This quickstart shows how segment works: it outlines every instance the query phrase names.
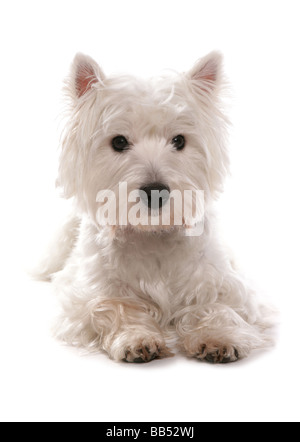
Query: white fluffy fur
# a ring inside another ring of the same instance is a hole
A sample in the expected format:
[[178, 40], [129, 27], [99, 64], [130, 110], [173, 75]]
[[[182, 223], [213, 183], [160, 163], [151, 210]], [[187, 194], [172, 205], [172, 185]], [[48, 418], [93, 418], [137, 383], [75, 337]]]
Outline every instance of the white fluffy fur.
[[[222, 112], [221, 96], [222, 88], [221, 55], [212, 52], [196, 64], [190, 72], [145, 81], [125, 76], [106, 77], [98, 66], [91, 58], [78, 54], [75, 58], [67, 85], [67, 93], [70, 103], [70, 116], [63, 140], [58, 182], [67, 198], [75, 198], [76, 216], [63, 227], [56, 250], [43, 265], [42, 274], [51, 276], [62, 303], [62, 313], [57, 326], [57, 334], [68, 343], [92, 349], [105, 350], [112, 359], [140, 362], [171, 355], [169, 337], [177, 335], [177, 346], [189, 356], [214, 362], [229, 362], [247, 356], [251, 350], [269, 345], [269, 338], [264, 332], [269, 325], [264, 308], [234, 268], [215, 231], [213, 203], [220, 191], [228, 169], [228, 157], [226, 147], [226, 119]], [[129, 190], [137, 189], [145, 183], [163, 181], [172, 189], [204, 189], [206, 209], [204, 234], [198, 238], [185, 236], [184, 227], [164, 229], [159, 227], [146, 230], [140, 227], [104, 227], [98, 224], [96, 196], [101, 188], [117, 191], [119, 182], [128, 182]], [[121, 133], [131, 142], [130, 151], [121, 154], [112, 150], [111, 139]], [[175, 152], [171, 145], [172, 137], [183, 133], [188, 143], [183, 151]]]

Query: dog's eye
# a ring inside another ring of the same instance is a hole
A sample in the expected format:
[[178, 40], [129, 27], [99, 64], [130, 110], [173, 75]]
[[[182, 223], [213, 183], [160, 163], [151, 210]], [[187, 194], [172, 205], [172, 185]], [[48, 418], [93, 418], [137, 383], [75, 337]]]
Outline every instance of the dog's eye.
[[115, 151], [120, 152], [121, 152], [128, 149], [129, 145], [129, 143], [125, 137], [123, 136], [118, 136], [112, 139], [112, 146]]
[[178, 135], [172, 139], [172, 143], [176, 149], [177, 150], [182, 150], [185, 146], [186, 140], [185, 142], [185, 137], [182, 135]]

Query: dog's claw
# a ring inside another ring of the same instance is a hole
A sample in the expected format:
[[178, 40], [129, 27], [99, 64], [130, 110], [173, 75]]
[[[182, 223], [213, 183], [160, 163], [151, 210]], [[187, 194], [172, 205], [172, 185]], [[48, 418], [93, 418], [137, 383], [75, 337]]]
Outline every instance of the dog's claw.
[[140, 358], [136, 358], [132, 361], [135, 363], [142, 363], [149, 362], [147, 361], [141, 357]]
[[158, 359], [174, 355], [165, 347], [161, 345], [159, 345], [155, 344], [149, 345], [143, 345], [136, 348], [130, 348], [125, 351], [125, 356], [122, 361], [133, 363], [145, 363], [153, 361], [154, 359]]
[[208, 354], [205, 358], [206, 361], [210, 363], [214, 363], [212, 364], [216, 363], [216, 359], [214, 355], [215, 354]]
[[200, 345], [198, 352], [193, 356], [202, 361], [206, 361], [212, 364], [225, 364], [239, 360], [239, 354], [237, 350], [233, 347], [227, 346], [229, 347], [220, 346], [220, 349], [216, 349], [215, 346], [210, 349], [208, 345], [202, 344], [204, 345]]

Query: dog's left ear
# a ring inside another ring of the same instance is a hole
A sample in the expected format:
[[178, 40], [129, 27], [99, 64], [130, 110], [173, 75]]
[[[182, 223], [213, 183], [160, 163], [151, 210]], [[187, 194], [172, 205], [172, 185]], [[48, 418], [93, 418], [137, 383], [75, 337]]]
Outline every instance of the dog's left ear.
[[74, 98], [81, 98], [91, 90], [96, 83], [103, 83], [105, 77], [102, 71], [97, 63], [90, 57], [81, 53], [77, 53], [73, 61], [71, 69], [70, 84], [71, 91]]
[[188, 74], [188, 76], [192, 81], [193, 85], [201, 92], [211, 93], [217, 89], [221, 81], [222, 71], [222, 65], [223, 57], [221, 53], [214, 51], [209, 54], [205, 57], [199, 60]]

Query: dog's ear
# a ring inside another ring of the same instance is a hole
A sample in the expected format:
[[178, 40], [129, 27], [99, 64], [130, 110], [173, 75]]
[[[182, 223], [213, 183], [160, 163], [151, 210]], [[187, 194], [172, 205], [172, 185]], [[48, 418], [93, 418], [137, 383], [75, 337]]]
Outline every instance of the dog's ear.
[[199, 90], [207, 93], [215, 91], [219, 85], [221, 81], [222, 71], [222, 64], [223, 58], [221, 53], [214, 51], [209, 54], [197, 62], [188, 74], [190, 80], [191, 79], [194, 86]]
[[70, 77], [71, 84], [69, 84], [73, 97], [79, 98], [83, 96], [92, 89], [93, 85], [97, 83], [103, 83], [105, 77], [102, 71], [96, 62], [90, 57], [81, 53], [77, 53], [75, 57], [71, 69], [71, 79]]

